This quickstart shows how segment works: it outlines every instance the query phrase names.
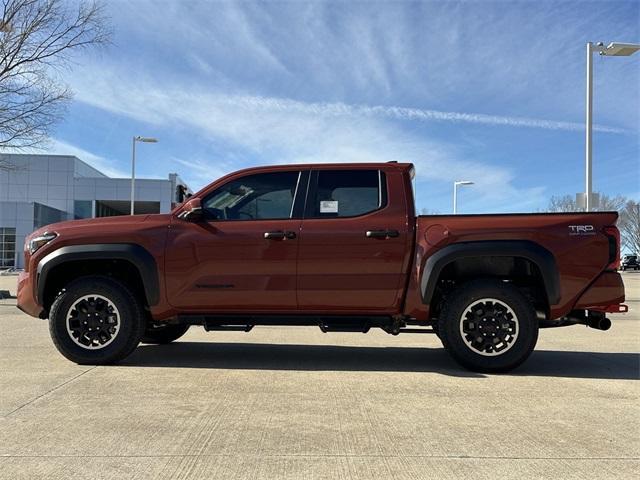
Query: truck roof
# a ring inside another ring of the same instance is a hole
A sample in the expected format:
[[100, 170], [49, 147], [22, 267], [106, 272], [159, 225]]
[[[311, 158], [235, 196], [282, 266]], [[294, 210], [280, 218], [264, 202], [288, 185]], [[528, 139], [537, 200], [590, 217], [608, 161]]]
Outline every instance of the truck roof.
[[396, 170], [410, 170], [414, 168], [413, 163], [402, 163], [393, 161], [391, 162], [361, 162], [339, 163], [306, 163], [294, 164], [268, 165], [251, 167], [235, 171], [233, 175], [250, 171], [277, 171], [291, 169], [369, 169], [373, 168], [377, 169]]

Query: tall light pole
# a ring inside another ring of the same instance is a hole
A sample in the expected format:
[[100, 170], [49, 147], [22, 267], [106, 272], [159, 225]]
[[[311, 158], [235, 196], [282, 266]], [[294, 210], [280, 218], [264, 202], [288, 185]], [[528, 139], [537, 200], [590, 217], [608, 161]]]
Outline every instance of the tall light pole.
[[466, 185], [472, 185], [475, 183], [471, 181], [454, 181], [453, 198], [453, 215], [457, 214], [457, 189], [459, 185], [465, 186]]
[[156, 143], [158, 142], [157, 138], [137, 136], [132, 137], [132, 163], [131, 186], [131, 199], [130, 214], [133, 215], [135, 214], [134, 198], [135, 192], [135, 169], [136, 147], [136, 142], [151, 143]]
[[586, 132], [585, 155], [586, 164], [585, 167], [585, 209], [588, 213], [592, 207], [592, 198], [593, 194], [592, 181], [592, 121], [593, 99], [593, 54], [596, 52], [603, 56], [630, 56], [640, 49], [640, 45], [636, 44], [620, 43], [610, 43], [606, 48], [602, 42], [595, 44], [587, 42], [587, 63], [586, 94]]

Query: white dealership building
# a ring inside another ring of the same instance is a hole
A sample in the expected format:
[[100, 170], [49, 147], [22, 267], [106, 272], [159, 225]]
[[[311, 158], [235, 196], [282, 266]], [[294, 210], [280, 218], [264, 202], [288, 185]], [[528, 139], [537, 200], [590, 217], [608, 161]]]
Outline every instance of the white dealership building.
[[[77, 219], [130, 214], [131, 178], [111, 178], [73, 155], [1, 154], [0, 171], [0, 267], [24, 267], [23, 246], [25, 237], [34, 230], [42, 226], [59, 221]], [[177, 174], [171, 172], [166, 179], [135, 179], [135, 214], [169, 212], [190, 190]]]

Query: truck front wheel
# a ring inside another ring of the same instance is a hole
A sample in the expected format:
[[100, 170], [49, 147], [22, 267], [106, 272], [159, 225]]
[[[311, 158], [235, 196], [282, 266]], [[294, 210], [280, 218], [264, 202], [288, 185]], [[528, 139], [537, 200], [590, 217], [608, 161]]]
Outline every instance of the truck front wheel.
[[49, 318], [50, 334], [57, 349], [68, 359], [79, 364], [101, 365], [114, 363], [129, 355], [138, 345], [144, 330], [144, 324], [141, 304], [124, 285], [108, 277], [92, 276], [83, 277], [69, 283], [51, 306]]
[[444, 346], [458, 363], [471, 370], [481, 372], [506, 372], [516, 367], [526, 360], [533, 350], [537, 341], [538, 333], [538, 324], [534, 307], [517, 288], [507, 283], [493, 280], [475, 280], [463, 285], [447, 298], [438, 321], [438, 332]]

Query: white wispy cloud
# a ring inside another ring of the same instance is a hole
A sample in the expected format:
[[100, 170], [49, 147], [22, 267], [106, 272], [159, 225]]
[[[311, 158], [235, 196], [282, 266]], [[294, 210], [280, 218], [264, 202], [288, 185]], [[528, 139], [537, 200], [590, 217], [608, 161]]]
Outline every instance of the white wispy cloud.
[[[182, 98], [193, 104], [198, 102], [215, 112], [232, 109], [256, 113], [266, 113], [299, 114], [329, 117], [379, 117], [389, 119], [412, 121], [432, 121], [479, 124], [491, 126], [573, 131], [584, 131], [584, 124], [575, 122], [514, 116], [492, 115], [481, 113], [461, 112], [391, 106], [350, 104], [339, 102], [305, 102], [284, 98], [250, 95], [227, 94], [222, 95], [180, 87], [168, 86], [163, 88], [144, 82], [135, 84], [131, 82], [125, 89], [112, 85], [106, 85], [105, 77], [102, 75], [87, 82], [75, 82], [78, 86], [77, 99], [91, 105], [119, 113], [125, 113], [138, 117], [144, 112], [142, 119], [154, 123], [159, 112], [155, 111], [155, 106], [168, 103], [172, 99]], [[619, 134], [629, 133], [626, 129], [596, 124], [593, 129], [600, 132]], [[135, 112], [127, 102], [117, 102], [119, 97], [135, 95], [138, 100], [136, 104], [148, 104], [143, 108], [137, 108]]]
[[[627, 18], [632, 10], [601, 1], [585, 9], [577, 2], [527, 2], [515, 4], [476, 2], [284, 2], [163, 2], [139, 0], [109, 3], [116, 26], [115, 53], [104, 61], [86, 63], [68, 79], [80, 101], [97, 109], [80, 109], [101, 120], [107, 131], [118, 130], [119, 139], [134, 133], [153, 131], [163, 142], [153, 150], [156, 170], [179, 167], [194, 188], [209, 182], [214, 177], [249, 164], [283, 162], [411, 161], [418, 166], [419, 191], [445, 198], [452, 179], [472, 176], [477, 185], [462, 195], [474, 194], [474, 211], [539, 209], [545, 193], [542, 182], [553, 192], [560, 185], [578, 189], [575, 173], [550, 178], [554, 161], [536, 160], [540, 172], [524, 167], [538, 138], [549, 138], [548, 131], [569, 133], [552, 136], [565, 144], [544, 146], [549, 149], [571, 148], [560, 153], [579, 158], [583, 115], [584, 105], [584, 39], [637, 38], [639, 24]], [[632, 59], [598, 59], [595, 78], [597, 126], [605, 143], [632, 143], [638, 124], [638, 64]], [[514, 135], [508, 152], [503, 151], [505, 133], [516, 133], [516, 129], [528, 135]], [[104, 153], [114, 145], [95, 133]], [[637, 144], [633, 144], [629, 155], [637, 157]], [[90, 151], [88, 138], [77, 140]], [[437, 130], [439, 137], [452, 140], [436, 140], [431, 132]]]
[[172, 163], [180, 166], [181, 172], [181, 176], [194, 191], [196, 191], [210, 182], [238, 169], [238, 163], [234, 163], [226, 160], [214, 159], [216, 160], [190, 157], [186, 159], [173, 156], [168, 160]]
[[[585, 126], [581, 123], [512, 116], [491, 115], [480, 113], [471, 113], [444, 111], [393, 106], [379, 106], [353, 105], [342, 103], [307, 103], [280, 98], [253, 96], [227, 96], [216, 99], [218, 102], [260, 109], [268, 109], [286, 112], [302, 112], [316, 115], [337, 116], [377, 116], [401, 120], [438, 121], [471, 123], [498, 126], [534, 128], [554, 130], [583, 131]], [[601, 125], [594, 125], [594, 130], [602, 132], [623, 134], [629, 132], [625, 129]]]
[[[434, 107], [432, 111], [408, 108], [385, 114], [404, 118], [567, 130], [581, 130], [582, 123], [565, 122], [562, 118], [581, 118], [584, 107], [584, 37], [587, 32], [595, 39], [611, 35], [611, 24], [620, 38], [637, 38], [638, 22], [613, 21], [616, 2], [600, 2], [585, 10], [579, 3], [535, 2], [486, 6], [479, 2], [366, 3], [340, 2], [297, 3], [215, 2], [200, 1], [157, 5], [153, 0], [140, 0], [116, 7], [127, 28], [145, 32], [145, 38], [155, 48], [144, 56], [147, 63], [159, 52], [157, 69], [172, 67], [167, 58], [183, 59], [198, 65], [203, 76], [191, 76], [191, 83], [219, 89], [222, 83], [270, 97], [320, 98], [352, 104]], [[627, 129], [638, 126], [637, 61], [611, 58], [597, 64], [596, 86], [599, 118]], [[636, 102], [621, 101], [618, 89], [624, 89]], [[501, 116], [511, 112], [532, 111], [536, 114]], [[620, 133], [615, 127], [602, 127], [603, 131]], [[132, 61], [139, 61], [138, 49]]]
[[[509, 198], [529, 198], [532, 202], [541, 200], [539, 188], [520, 190], [514, 185], [515, 178], [510, 169], [465, 158], [455, 146], [405, 132], [395, 120], [415, 113], [400, 110], [358, 106], [335, 103], [308, 103], [285, 99], [240, 95], [220, 95], [167, 85], [159, 86], [152, 82], [118, 80], [102, 71], [100, 77], [76, 83], [77, 98], [96, 107], [162, 128], [182, 131], [227, 143], [234, 154], [231, 162], [223, 159], [173, 158], [174, 162], [189, 169], [184, 175], [194, 189], [203, 186], [218, 175], [243, 167], [257, 157], [264, 163], [363, 162], [407, 161], [416, 164], [420, 182], [449, 182], [472, 172], [479, 193], [473, 205], [478, 209], [493, 210], [510, 210]], [[242, 160], [241, 150], [247, 151], [246, 160]]]

